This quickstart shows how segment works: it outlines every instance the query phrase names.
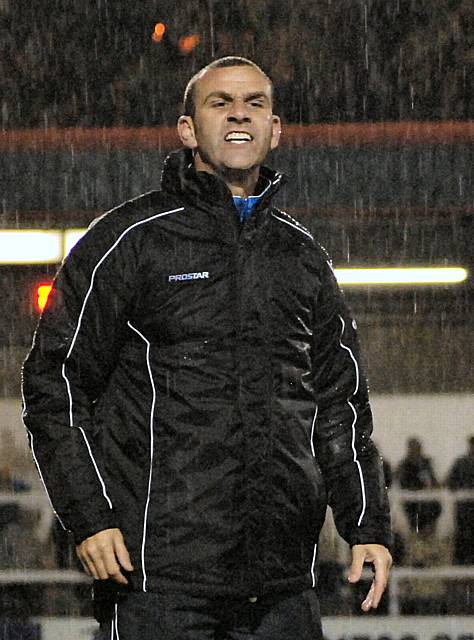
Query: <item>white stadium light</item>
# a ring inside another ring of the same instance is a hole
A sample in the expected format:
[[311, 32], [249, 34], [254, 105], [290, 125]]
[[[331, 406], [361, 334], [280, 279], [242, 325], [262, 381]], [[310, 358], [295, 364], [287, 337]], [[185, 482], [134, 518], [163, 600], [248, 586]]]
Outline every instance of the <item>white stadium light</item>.
[[38, 229], [6, 230], [0, 230], [0, 264], [52, 264], [60, 262], [63, 256], [62, 233], [60, 230], [42, 230]]
[[[87, 229], [83, 228], [71, 228], [63, 230], [55, 229], [41, 230], [37, 229], [11, 230], [0, 230], [0, 264], [8, 264], [15, 265], [60, 263], [82, 236], [86, 233]], [[334, 268], [335, 274], [340, 286], [414, 286], [423, 285], [427, 286], [455, 284], [465, 281], [469, 275], [467, 269], [460, 267], [410, 267], [390, 268], [381, 267], [377, 268]]]
[[365, 268], [335, 269], [336, 277], [340, 285], [400, 285], [404, 286], [454, 284], [462, 282], [467, 278], [468, 274], [467, 270], [461, 267], [403, 267], [401, 268]]
[[66, 229], [64, 232], [64, 256], [68, 255], [71, 250], [81, 237], [85, 234], [87, 230], [86, 228], [82, 229], [83, 228], [79, 229]]

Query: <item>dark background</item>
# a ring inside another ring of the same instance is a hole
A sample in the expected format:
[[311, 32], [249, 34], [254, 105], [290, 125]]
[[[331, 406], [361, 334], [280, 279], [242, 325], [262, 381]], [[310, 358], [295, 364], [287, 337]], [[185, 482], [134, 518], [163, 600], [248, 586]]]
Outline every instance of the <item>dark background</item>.
[[[214, 57], [232, 54], [249, 56], [267, 71], [276, 84], [280, 113], [286, 122], [311, 122], [468, 119], [473, 117], [473, 60], [474, 6], [471, 0], [357, 0], [338, 2], [331, 0], [155, 0], [132, 2], [126, 0], [4, 0], [0, 1], [0, 86], [3, 128], [58, 126], [93, 126], [174, 124], [185, 84], [191, 75]], [[189, 52], [182, 52], [181, 37], [197, 34], [200, 42]], [[163, 22], [168, 28], [161, 42], [151, 40], [156, 22]]]
[[[1, 193], [0, 228], [85, 226], [102, 211], [158, 185], [165, 148], [99, 144], [86, 149], [68, 142], [47, 148], [38, 142], [44, 132], [64, 127], [93, 128], [99, 140], [105, 127], [132, 128], [174, 126], [188, 78], [213, 58], [231, 54], [250, 56], [275, 80], [278, 111], [285, 123], [310, 124], [413, 122], [413, 129], [431, 122], [435, 128], [449, 121], [464, 122], [468, 136], [420, 141], [417, 136], [368, 142], [363, 135], [349, 143], [317, 141], [297, 146], [284, 134], [281, 150], [270, 161], [293, 178], [278, 203], [308, 226], [332, 255], [335, 266], [430, 265], [465, 266], [473, 273], [473, 120], [474, 4], [469, 0], [356, 0], [348, 2], [298, 0], [288, 3], [272, 0], [147, 0], [133, 3], [123, 0], [0, 0]], [[358, 319], [372, 391], [409, 393], [471, 391], [474, 387], [472, 326], [473, 286], [471, 275], [464, 285], [405, 289], [347, 288], [346, 295]], [[33, 294], [37, 283], [52, 276], [57, 266], [0, 267], [3, 300], [0, 327], [0, 395], [19, 396], [19, 369], [38, 317]], [[156, 22], [165, 22], [167, 29], [161, 42], [151, 40]], [[182, 37], [194, 35], [197, 46], [184, 51]], [[30, 144], [18, 145], [17, 137], [31, 129]]]

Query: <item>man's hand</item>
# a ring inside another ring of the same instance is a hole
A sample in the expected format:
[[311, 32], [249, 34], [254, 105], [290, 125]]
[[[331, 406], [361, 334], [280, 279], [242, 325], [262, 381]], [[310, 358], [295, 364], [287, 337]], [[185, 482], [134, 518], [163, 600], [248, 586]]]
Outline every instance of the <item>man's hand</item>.
[[364, 563], [372, 563], [375, 573], [370, 589], [366, 597], [361, 606], [362, 610], [367, 612], [372, 608], [377, 609], [388, 582], [389, 573], [392, 563], [392, 558], [387, 548], [382, 545], [376, 544], [361, 544], [352, 546], [352, 563], [348, 579], [350, 583], [355, 583], [360, 580]]
[[128, 551], [125, 545], [121, 531], [117, 528], [112, 528], [101, 531], [86, 539], [82, 543], [76, 547], [77, 554], [87, 573], [97, 580], [105, 580], [110, 578], [123, 585], [129, 584], [127, 578], [123, 575], [122, 570], [128, 571], [132, 571], [133, 569]]

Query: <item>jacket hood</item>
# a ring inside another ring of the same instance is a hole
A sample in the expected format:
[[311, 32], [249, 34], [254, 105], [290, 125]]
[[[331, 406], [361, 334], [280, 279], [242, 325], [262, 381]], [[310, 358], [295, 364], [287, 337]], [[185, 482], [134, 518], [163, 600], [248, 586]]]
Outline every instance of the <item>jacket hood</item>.
[[[190, 201], [195, 205], [202, 205], [207, 207], [211, 205], [233, 204], [232, 195], [224, 181], [219, 177], [206, 172], [196, 171], [194, 165], [193, 156], [190, 149], [182, 149], [170, 153], [165, 160], [161, 180], [161, 187], [163, 191], [179, 196], [185, 200]], [[261, 199], [258, 205], [259, 209], [267, 206], [282, 184], [286, 183], [286, 175], [262, 165], [261, 167], [255, 195], [262, 195]]]

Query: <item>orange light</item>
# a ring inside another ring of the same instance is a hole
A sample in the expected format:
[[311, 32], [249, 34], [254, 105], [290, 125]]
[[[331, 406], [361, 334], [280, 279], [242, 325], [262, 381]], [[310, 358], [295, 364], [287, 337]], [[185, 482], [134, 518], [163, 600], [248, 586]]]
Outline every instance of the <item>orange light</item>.
[[191, 53], [200, 42], [200, 38], [199, 34], [191, 34], [193, 35], [183, 36], [179, 39], [179, 48], [182, 53], [187, 54]]
[[163, 23], [157, 23], [155, 26], [154, 31], [152, 35], [152, 40], [156, 43], [160, 42], [164, 36], [164, 35], [166, 31], [166, 25]]
[[52, 283], [43, 283], [38, 286], [36, 292], [36, 296], [37, 308], [41, 313], [45, 309], [48, 299], [50, 293], [52, 289]]

